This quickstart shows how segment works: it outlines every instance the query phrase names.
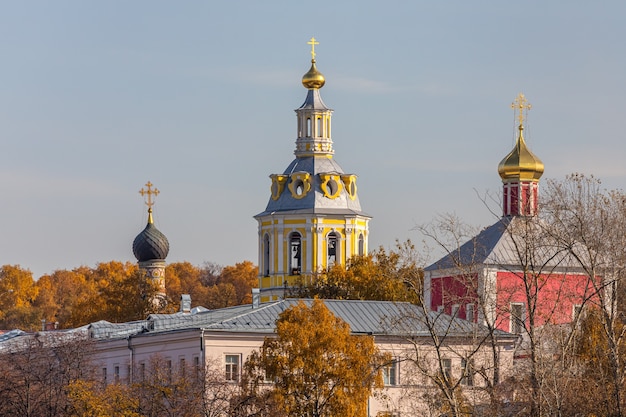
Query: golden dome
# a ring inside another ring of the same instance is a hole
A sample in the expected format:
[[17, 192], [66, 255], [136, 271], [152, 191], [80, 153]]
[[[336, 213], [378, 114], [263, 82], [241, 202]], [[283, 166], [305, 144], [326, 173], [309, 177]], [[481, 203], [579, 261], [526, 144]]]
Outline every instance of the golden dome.
[[512, 179], [518, 179], [524, 181], [538, 181], [544, 172], [544, 165], [541, 160], [532, 153], [528, 148], [523, 137], [523, 125], [519, 124], [519, 136], [514, 148], [500, 163], [498, 167], [499, 174], [503, 180]]
[[315, 59], [311, 59], [311, 67], [307, 73], [303, 75], [302, 79], [302, 83], [305, 88], [310, 89], [318, 89], [324, 86], [325, 82], [325, 78], [322, 73], [317, 70], [315, 63], [316, 63]]

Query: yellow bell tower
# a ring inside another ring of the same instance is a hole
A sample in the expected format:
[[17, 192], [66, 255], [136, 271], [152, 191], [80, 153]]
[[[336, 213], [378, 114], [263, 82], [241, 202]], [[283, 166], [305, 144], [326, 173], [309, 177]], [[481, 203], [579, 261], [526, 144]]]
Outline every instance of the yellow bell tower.
[[285, 289], [301, 279], [308, 280], [314, 278], [315, 274], [334, 264], [344, 264], [351, 256], [367, 254], [368, 224], [371, 217], [362, 212], [357, 193], [356, 174], [346, 174], [333, 158], [334, 151], [331, 136], [331, 122], [332, 110], [323, 103], [320, 92], [325, 83], [325, 77], [316, 68], [315, 47], [319, 43], [311, 37], [311, 68], [302, 78], [302, 84], [308, 90], [305, 102], [295, 111], [297, 116], [297, 133], [295, 158], [283, 173], [270, 175], [271, 183], [271, 195], [265, 210], [253, 217], [258, 221], [258, 247], [261, 300], [268, 301], [283, 297]]

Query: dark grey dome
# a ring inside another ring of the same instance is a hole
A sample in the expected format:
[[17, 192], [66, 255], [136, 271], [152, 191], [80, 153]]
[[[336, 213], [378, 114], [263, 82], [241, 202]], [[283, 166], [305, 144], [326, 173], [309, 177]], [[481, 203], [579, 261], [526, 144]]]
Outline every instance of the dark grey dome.
[[149, 222], [143, 231], [134, 239], [133, 246], [133, 252], [138, 261], [141, 262], [152, 260], [164, 260], [168, 254], [169, 250], [169, 243], [165, 235], [156, 228], [152, 222]]

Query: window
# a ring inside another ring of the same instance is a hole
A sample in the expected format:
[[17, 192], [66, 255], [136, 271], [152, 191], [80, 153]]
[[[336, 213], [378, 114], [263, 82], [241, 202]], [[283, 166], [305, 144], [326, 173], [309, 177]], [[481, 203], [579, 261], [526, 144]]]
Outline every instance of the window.
[[467, 304], [466, 307], [466, 320], [472, 322], [474, 322], [474, 305], [472, 304]]
[[437, 312], [439, 313], [443, 313], [444, 311], [444, 307], [443, 305], [439, 305], [438, 307], [437, 305]]
[[290, 238], [290, 269], [291, 275], [299, 275], [301, 272], [301, 237], [299, 233], [293, 233]]
[[200, 358], [198, 356], [194, 356], [193, 358], [194, 376], [195, 380], [199, 380], [201, 376]]
[[578, 304], [576, 304], [572, 306], [572, 320], [576, 320], [579, 319], [582, 310], [582, 306]]
[[145, 362], [140, 362], [139, 365], [139, 376], [142, 382], [143, 381], [145, 380], [145, 371], [146, 369]]
[[467, 386], [474, 386], [474, 372], [473, 359], [467, 359], [463, 358], [461, 361], [461, 367], [462, 375], [461, 384]]
[[114, 366], [114, 381], [115, 383], [119, 383], [120, 381], [120, 369], [118, 365]]
[[445, 379], [449, 381], [451, 378], [451, 359], [445, 358], [441, 360], [441, 362], [442, 372]]
[[268, 234], [265, 234], [263, 240], [263, 272], [264, 276], [269, 276], [270, 274], [270, 239]]
[[359, 236], [358, 241], [358, 255], [360, 256], [364, 256], [364, 238], [362, 232]]
[[457, 316], [458, 318], [458, 314], [460, 307], [458, 304], [454, 304], [451, 309], [451, 315], [456, 318]]
[[390, 364], [384, 367], [382, 371], [384, 384], [386, 386], [393, 386], [398, 385], [398, 362], [394, 359]]
[[184, 378], [186, 375], [186, 362], [185, 358], [180, 358], [179, 361], [179, 370], [180, 376]]
[[107, 386], [107, 368], [105, 367], [106, 368], [102, 368], [102, 377], [103, 385]]
[[169, 358], [165, 363], [166, 367], [167, 383], [170, 384], [172, 383], [172, 362]]
[[327, 252], [327, 265], [329, 266], [336, 262], [337, 249], [338, 241], [337, 236], [335, 232], [331, 232], [328, 236], [327, 245], [328, 245]]
[[514, 334], [521, 334], [524, 328], [525, 317], [524, 310], [524, 304], [520, 303], [511, 303], [510, 308], [510, 332]]
[[229, 381], [239, 382], [240, 355], [225, 355], [225, 380]]

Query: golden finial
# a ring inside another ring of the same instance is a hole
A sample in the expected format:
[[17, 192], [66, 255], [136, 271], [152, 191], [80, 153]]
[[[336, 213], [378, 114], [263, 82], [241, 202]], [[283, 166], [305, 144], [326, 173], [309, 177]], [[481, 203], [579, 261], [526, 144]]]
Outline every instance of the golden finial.
[[311, 45], [311, 52], [312, 60], [315, 61], [315, 45], [319, 45], [319, 44], [313, 36], [311, 39], [307, 44]]
[[520, 93], [511, 105], [511, 108], [519, 112], [518, 117], [519, 122], [519, 126], [523, 126], [524, 116], [524, 110], [528, 111], [533, 107], [529, 104], [523, 93]]
[[149, 207], [148, 211], [149, 215], [148, 223], [152, 223], [152, 206], [154, 205], [153, 196], [155, 197], [161, 192], [156, 188], [152, 188], [153, 184], [149, 180], [145, 185], [147, 188], [147, 190], [143, 188], [138, 192], [144, 197], [147, 195], [147, 201], [144, 203]]

